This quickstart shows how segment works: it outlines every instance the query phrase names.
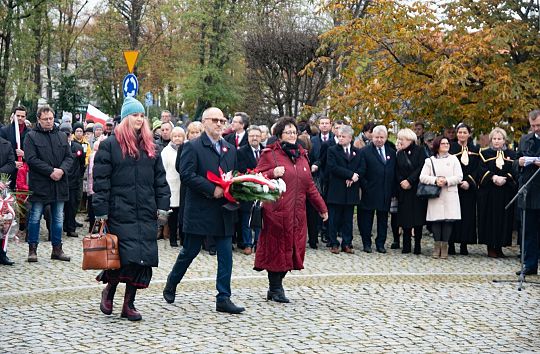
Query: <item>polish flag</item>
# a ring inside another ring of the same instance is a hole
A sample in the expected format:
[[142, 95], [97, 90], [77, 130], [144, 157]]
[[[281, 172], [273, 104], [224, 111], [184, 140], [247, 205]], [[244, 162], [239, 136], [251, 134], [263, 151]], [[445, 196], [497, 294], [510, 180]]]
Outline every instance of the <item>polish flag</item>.
[[110, 118], [109, 117], [108, 115], [102, 112], [95, 107], [89, 104], [88, 105], [88, 106], [85, 119], [86, 121], [91, 120], [93, 120], [95, 124], [96, 123], [100, 123], [104, 126], [106, 125], [106, 121]]

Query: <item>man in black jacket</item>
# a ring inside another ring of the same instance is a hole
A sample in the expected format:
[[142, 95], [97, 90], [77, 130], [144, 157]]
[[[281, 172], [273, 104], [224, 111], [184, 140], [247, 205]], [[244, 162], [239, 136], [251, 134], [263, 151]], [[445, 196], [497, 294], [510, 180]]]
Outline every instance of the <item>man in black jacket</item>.
[[[0, 137], [0, 173], [5, 174], [11, 174], [16, 171], [14, 154], [11, 147], [10, 142]], [[4, 242], [8, 241], [4, 240], [0, 242], [0, 264], [5, 265], [13, 265], [14, 263], [9, 259], [4, 251]], [[2, 237], [4, 225], [7, 229], [13, 220], [11, 218], [9, 219], [0, 220], [0, 235]], [[4, 184], [0, 181], [0, 192], [6, 188], [9, 188], [9, 186]]]
[[350, 126], [342, 126], [339, 130], [337, 135], [339, 140], [339, 144], [328, 148], [327, 164], [329, 181], [328, 186], [327, 203], [329, 211], [328, 230], [328, 235], [330, 240], [331, 252], [337, 255], [340, 251], [340, 245], [337, 239], [337, 232], [341, 230], [342, 241], [341, 248], [344, 252], [352, 254], [354, 251], [352, 245], [353, 218], [354, 206], [359, 203], [360, 150], [351, 145], [354, 132]]
[[[518, 204], [520, 208], [525, 210], [525, 224], [521, 226], [525, 228], [524, 247], [524, 275], [538, 274], [539, 245], [540, 239], [540, 176], [536, 175], [534, 180], [529, 183], [526, 200], [521, 197]], [[519, 181], [520, 187], [527, 183], [533, 175], [540, 167], [540, 110], [534, 110], [529, 115], [529, 120], [532, 132], [522, 137], [519, 145], [518, 156], [520, 156], [518, 161], [520, 172]], [[521, 271], [515, 273], [519, 275]]]
[[168, 303], [173, 303], [175, 299], [176, 288], [182, 279], [193, 260], [199, 254], [204, 237], [209, 235], [214, 236], [218, 260], [216, 283], [218, 294], [216, 298], [216, 311], [236, 314], [243, 312], [245, 308], [236, 306], [230, 299], [231, 293], [230, 283], [232, 270], [232, 239], [236, 216], [236, 210], [231, 210], [224, 196], [224, 189], [208, 180], [206, 173], [210, 172], [217, 176], [237, 169], [237, 159], [235, 147], [223, 140], [221, 136], [226, 120], [221, 110], [212, 106], [203, 112], [202, 119], [205, 131], [200, 137], [189, 141], [184, 145], [180, 161], [180, 174], [182, 185], [187, 186], [185, 207], [183, 219], [183, 230], [185, 234], [184, 244], [168, 277], [163, 296]]
[[[11, 179], [10, 189], [15, 191], [16, 185], [17, 170], [23, 165], [22, 159], [24, 158], [24, 152], [22, 148], [24, 144], [24, 140], [26, 135], [29, 130], [26, 126], [25, 122], [27, 115], [27, 110], [23, 105], [13, 108], [11, 117], [12, 121], [11, 124], [5, 126], [0, 129], [0, 137], [10, 141], [15, 157], [16, 170], [11, 175]], [[20, 149], [17, 145], [15, 129], [19, 129], [20, 139]], [[17, 122], [14, 121], [16, 117]]]
[[[247, 129], [248, 140], [249, 144], [242, 147], [238, 150], [238, 171], [245, 174], [248, 170], [252, 170], [256, 168], [261, 153], [263, 148], [260, 143], [262, 135], [260, 128], [256, 126], [252, 126]], [[254, 241], [256, 245], [260, 232], [260, 228], [253, 229], [254, 235], [253, 239], [252, 230], [249, 225], [251, 210], [254, 202], [241, 202], [240, 204], [242, 239], [244, 248], [243, 253], [247, 255], [251, 255], [254, 244]]]
[[59, 130], [67, 134], [68, 141], [73, 159], [71, 167], [67, 172], [69, 191], [69, 199], [64, 205], [64, 220], [63, 227], [67, 237], [78, 237], [76, 230], [77, 226], [76, 217], [78, 206], [80, 202], [80, 196], [79, 191], [82, 184], [82, 180], [85, 168], [85, 153], [82, 145], [73, 139], [71, 125], [68, 123], [64, 123], [60, 125]]
[[29, 186], [31, 193], [29, 200], [32, 204], [28, 220], [28, 239], [29, 247], [28, 262], [37, 262], [37, 248], [39, 240], [40, 221], [45, 204], [51, 204], [51, 241], [53, 249], [51, 255], [51, 259], [69, 261], [70, 257], [66, 256], [63, 251], [61, 242], [63, 221], [63, 203], [69, 199], [69, 190], [67, 173], [70, 169], [73, 161], [66, 134], [59, 131], [54, 124], [54, 112], [48, 105], [38, 108], [37, 115], [37, 126], [27, 134], [24, 146], [25, 158], [29, 168]]
[[231, 126], [234, 131], [230, 134], [225, 137], [226, 141], [236, 147], [237, 149], [243, 146], [248, 145], [248, 140], [247, 136], [246, 131], [250, 123], [250, 116], [243, 112], [236, 112], [231, 122]]

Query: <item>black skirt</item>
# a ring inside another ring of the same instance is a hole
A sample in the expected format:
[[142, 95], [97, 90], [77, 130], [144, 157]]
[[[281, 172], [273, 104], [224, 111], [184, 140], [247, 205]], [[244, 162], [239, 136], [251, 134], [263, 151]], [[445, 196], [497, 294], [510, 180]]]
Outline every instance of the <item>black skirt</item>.
[[143, 266], [136, 264], [130, 264], [123, 266], [119, 269], [113, 270], [105, 270], [100, 273], [95, 279], [104, 283], [119, 283], [119, 282], [134, 286], [135, 288], [142, 289], [146, 288], [149, 286], [152, 276], [152, 267], [148, 266]]

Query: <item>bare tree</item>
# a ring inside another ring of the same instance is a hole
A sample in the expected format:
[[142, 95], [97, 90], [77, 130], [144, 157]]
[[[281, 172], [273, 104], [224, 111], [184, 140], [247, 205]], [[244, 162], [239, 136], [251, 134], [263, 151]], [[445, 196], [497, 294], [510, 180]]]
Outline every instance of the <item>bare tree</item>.
[[83, 12], [89, 1], [87, 0], [62, 0], [57, 2], [55, 8], [58, 13], [57, 39], [60, 53], [61, 72], [65, 72], [68, 68], [72, 51], [79, 37], [90, 20], [92, 16], [90, 15], [85, 16]]
[[142, 31], [142, 26], [141, 24], [148, 4], [148, 0], [109, 0], [110, 3], [125, 20], [128, 26], [130, 41], [130, 49], [134, 50], [139, 48], [139, 41]]

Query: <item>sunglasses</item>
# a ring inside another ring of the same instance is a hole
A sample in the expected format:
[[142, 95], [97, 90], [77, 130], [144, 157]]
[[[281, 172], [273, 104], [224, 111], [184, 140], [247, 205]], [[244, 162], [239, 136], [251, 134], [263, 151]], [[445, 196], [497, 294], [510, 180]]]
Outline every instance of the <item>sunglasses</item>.
[[205, 118], [210, 120], [215, 124], [219, 123], [222, 124], [226, 124], [227, 120], [223, 118]]

